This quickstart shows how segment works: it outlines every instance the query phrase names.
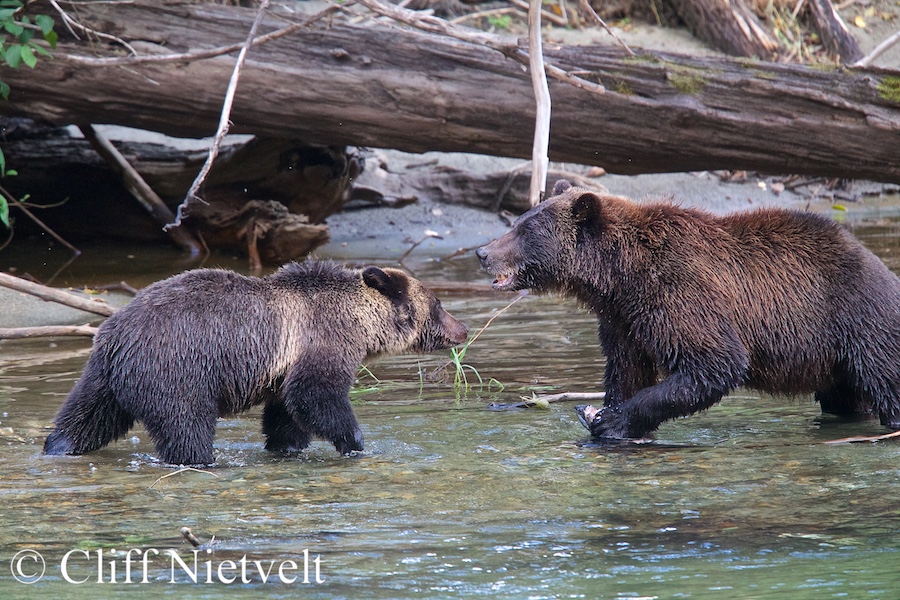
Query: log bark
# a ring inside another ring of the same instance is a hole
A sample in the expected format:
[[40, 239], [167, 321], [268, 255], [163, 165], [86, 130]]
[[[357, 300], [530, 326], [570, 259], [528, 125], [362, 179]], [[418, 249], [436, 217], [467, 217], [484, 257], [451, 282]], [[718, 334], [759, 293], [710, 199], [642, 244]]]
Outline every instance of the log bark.
[[[900, 164], [895, 158], [900, 126], [900, 102], [893, 91], [898, 73], [871, 68], [838, 68], [831, 70], [794, 65], [658, 53], [629, 57], [618, 47], [544, 45], [546, 62], [607, 87], [605, 95], [551, 81], [553, 105], [550, 157], [555, 160], [597, 165], [618, 173], [674, 172], [709, 169], [738, 169], [864, 179], [900, 183]], [[526, 158], [531, 155], [534, 108], [528, 76], [517, 62], [477, 44], [391, 27], [361, 27], [334, 22], [314, 25], [250, 50], [232, 113], [233, 131], [296, 138], [323, 145], [358, 145], [411, 151], [457, 151]], [[67, 54], [88, 55], [88, 48], [77, 41], [62, 40], [54, 60], [41, 61], [35, 70], [5, 70], [3, 78], [12, 88], [10, 102], [0, 108], [60, 123], [117, 123], [182, 136], [209, 136], [215, 129], [234, 57], [220, 57], [187, 64], [136, 63], [125, 66], [94, 67], [61, 58]], [[108, 23], [108, 31], [129, 40], [158, 40], [167, 46], [134, 43], [144, 52], [163, 53], [240, 42], [251, 23], [254, 11], [225, 6], [164, 4], [141, 0], [129, 4], [87, 3], [79, 6], [79, 16], [92, 23]], [[268, 31], [283, 27], [283, 21], [268, 20]]]

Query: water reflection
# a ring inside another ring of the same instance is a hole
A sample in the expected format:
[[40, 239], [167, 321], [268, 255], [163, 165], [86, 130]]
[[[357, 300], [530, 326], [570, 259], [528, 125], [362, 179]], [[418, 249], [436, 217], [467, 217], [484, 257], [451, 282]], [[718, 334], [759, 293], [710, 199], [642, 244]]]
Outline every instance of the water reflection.
[[[513, 402], [535, 390], [595, 391], [605, 364], [596, 344], [596, 322], [573, 303], [528, 296], [493, 323], [465, 358], [485, 378], [504, 384], [455, 391], [451, 381], [419, 381], [419, 371], [431, 372], [448, 356], [398, 357], [368, 365], [373, 376], [361, 375], [353, 399], [368, 444], [366, 454], [355, 458], [338, 457], [331, 446], [322, 442], [295, 456], [273, 456], [263, 450], [258, 410], [219, 423], [216, 442], [217, 464], [206, 472], [175, 472], [153, 461], [153, 447], [142, 428], [103, 450], [83, 457], [41, 458], [40, 448], [52, 418], [86, 361], [86, 340], [36, 340], [0, 343], [0, 596], [10, 599], [53, 593], [59, 597], [118, 597], [140, 584], [124, 582], [125, 552], [176, 549], [186, 562], [193, 550], [181, 539], [180, 528], [188, 525], [206, 543], [198, 558], [212, 566], [212, 583], [197, 582], [163, 556], [153, 556], [141, 592], [148, 596], [220, 597], [223, 590], [245, 597], [380, 598], [495, 597], [521, 598], [614, 597], [750, 598], [893, 597], [899, 594], [896, 501], [900, 486], [897, 442], [827, 446], [823, 440], [881, 432], [875, 422], [846, 422], [821, 415], [810, 397], [774, 398], [740, 391], [705, 413], [663, 424], [654, 446], [605, 448], [590, 443], [569, 404], [553, 404], [548, 410], [488, 411], [488, 402]], [[122, 279], [141, 285], [137, 271], [157, 280], [178, 266], [155, 258], [111, 259], [112, 250], [94, 263], [87, 252], [81, 267], [106, 281]], [[252, 563], [303, 562], [303, 550], [321, 558], [321, 584], [265, 582]], [[506, 297], [447, 294], [446, 307], [477, 328], [511, 299]], [[895, 270], [900, 270], [898, 222], [859, 225], [855, 232]], [[47, 563], [46, 576], [31, 587], [15, 581], [9, 563], [24, 548], [39, 551]], [[422, 279], [481, 278], [474, 262], [416, 264]], [[216, 570], [224, 564], [225, 580], [238, 573], [242, 557], [250, 562], [250, 584], [222, 582]], [[69, 552], [70, 578], [90, 580], [78, 585], [66, 582], [59, 565]], [[96, 551], [105, 567], [97, 584]]]

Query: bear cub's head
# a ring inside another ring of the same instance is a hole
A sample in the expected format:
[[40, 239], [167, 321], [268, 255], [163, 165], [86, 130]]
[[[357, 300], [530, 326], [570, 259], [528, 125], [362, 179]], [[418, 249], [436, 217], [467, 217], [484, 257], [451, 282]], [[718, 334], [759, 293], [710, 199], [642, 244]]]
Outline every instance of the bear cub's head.
[[468, 327], [443, 309], [440, 300], [418, 280], [397, 269], [372, 267], [366, 267], [362, 273], [362, 279], [366, 286], [380, 293], [391, 301], [397, 331], [408, 331], [403, 347], [396, 351], [421, 352], [429, 352], [451, 348], [466, 341], [468, 336]]
[[586, 241], [599, 238], [602, 230], [602, 197], [596, 193], [572, 186], [568, 181], [559, 180], [554, 187], [553, 195], [519, 217], [509, 232], [475, 251], [483, 269], [495, 277], [492, 285], [494, 289], [508, 291], [527, 289], [538, 291], [556, 291], [575, 274], [576, 265], [584, 259], [580, 252]]

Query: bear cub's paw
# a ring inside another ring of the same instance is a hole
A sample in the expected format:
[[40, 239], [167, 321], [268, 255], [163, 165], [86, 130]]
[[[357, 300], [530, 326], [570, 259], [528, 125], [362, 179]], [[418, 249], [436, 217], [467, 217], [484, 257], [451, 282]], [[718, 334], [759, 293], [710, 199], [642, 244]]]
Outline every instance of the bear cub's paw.
[[333, 443], [337, 451], [342, 455], [354, 455], [363, 452], [363, 435], [360, 429], [357, 428], [350, 433], [341, 436], [334, 439]]
[[48, 455], [58, 455], [75, 454], [74, 449], [74, 445], [71, 440], [58, 430], [55, 430], [50, 433], [45, 441], [43, 452]]

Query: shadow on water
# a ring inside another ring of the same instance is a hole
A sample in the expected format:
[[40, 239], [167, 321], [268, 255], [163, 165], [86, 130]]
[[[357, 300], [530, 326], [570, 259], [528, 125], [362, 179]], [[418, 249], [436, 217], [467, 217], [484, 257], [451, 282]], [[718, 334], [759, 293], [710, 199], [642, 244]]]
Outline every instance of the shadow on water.
[[[117, 597], [138, 588], [146, 596], [220, 597], [223, 592], [244, 597], [380, 598], [498, 597], [519, 598], [747, 598], [898, 597], [900, 590], [897, 498], [900, 493], [899, 442], [825, 446], [829, 439], [883, 432], [876, 423], [823, 418], [810, 398], [772, 398], [741, 390], [703, 414], [665, 424], [651, 444], [608, 446], [591, 442], [569, 403], [553, 404], [548, 410], [489, 411], [490, 402], [514, 402], [534, 391], [595, 391], [605, 364], [596, 344], [596, 322], [573, 303], [529, 296], [495, 321], [465, 356], [487, 383], [460, 392], [450, 382], [419, 379], [448, 360], [446, 355], [392, 357], [369, 365], [354, 388], [353, 401], [367, 441], [365, 454], [347, 459], [320, 441], [301, 454], [282, 456], [264, 452], [258, 411], [219, 421], [214, 468], [181, 472], [153, 461], [153, 446], [140, 426], [114, 445], [84, 457], [42, 457], [39, 453], [51, 419], [85, 365], [89, 342], [71, 339], [0, 342], [0, 598], [31, 598], [43, 594], [69, 598]], [[168, 256], [114, 259], [113, 251], [96, 258], [87, 251], [78, 264], [83, 273], [59, 277], [143, 283], [179, 270]], [[444, 306], [477, 329], [510, 300], [509, 297], [445, 294]], [[855, 232], [895, 270], [900, 270], [900, 225], [888, 221], [858, 226]], [[484, 281], [473, 258], [415, 266], [422, 279]], [[186, 525], [204, 542], [195, 558], [179, 532]], [[43, 577], [31, 586], [16, 580], [38, 572], [38, 559], [45, 565]]]

